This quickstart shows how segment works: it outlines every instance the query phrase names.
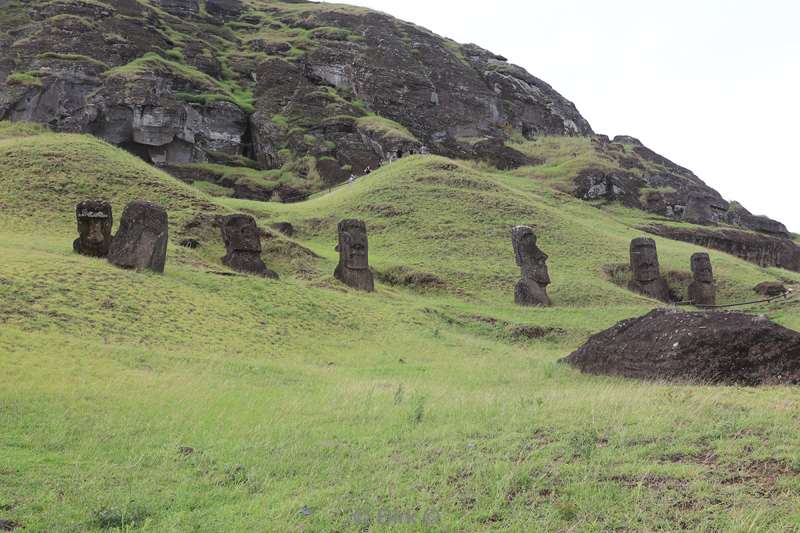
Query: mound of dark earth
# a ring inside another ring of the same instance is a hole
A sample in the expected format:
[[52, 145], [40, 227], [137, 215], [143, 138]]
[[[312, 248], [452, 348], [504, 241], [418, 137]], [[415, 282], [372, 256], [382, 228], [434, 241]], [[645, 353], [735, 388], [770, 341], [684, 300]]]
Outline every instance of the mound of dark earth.
[[800, 383], [800, 334], [771, 322], [767, 318], [738, 313], [709, 312], [691, 313], [665, 309], [657, 309], [644, 316], [623, 321], [609, 329], [593, 336], [580, 348], [563, 360], [585, 373], [628, 377], [649, 380], [737, 385], [772, 385]]

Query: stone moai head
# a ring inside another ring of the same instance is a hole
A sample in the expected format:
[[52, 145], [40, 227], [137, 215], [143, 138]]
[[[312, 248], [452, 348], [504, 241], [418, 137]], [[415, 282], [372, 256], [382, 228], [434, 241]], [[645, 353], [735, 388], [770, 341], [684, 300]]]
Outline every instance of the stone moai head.
[[144, 201], [137, 200], [130, 203], [126, 206], [121, 217], [119, 229], [113, 239], [109, 250], [108, 259], [111, 263], [122, 268], [139, 270], [148, 269], [161, 274], [164, 270], [168, 238], [168, 217], [166, 211], [160, 206]]
[[512, 230], [512, 242], [516, 258], [516, 263], [521, 269], [523, 278], [529, 279], [543, 286], [548, 286], [551, 282], [546, 262], [548, 257], [537, 245], [537, 239], [533, 229], [527, 226], [515, 226]]
[[635, 280], [641, 283], [648, 283], [660, 278], [660, 272], [656, 244], [652, 238], [637, 238], [632, 240], [630, 246], [630, 266]]
[[226, 254], [222, 259], [223, 264], [239, 272], [277, 279], [278, 274], [270, 270], [264, 263], [261, 257], [262, 250], [259, 230], [255, 220], [252, 216], [243, 214], [236, 214], [223, 217], [221, 224], [222, 237], [226, 250]]
[[338, 244], [336, 248], [340, 255], [340, 259], [333, 276], [347, 285], [354, 288], [370, 292], [374, 291], [374, 277], [369, 267], [368, 256], [368, 246], [366, 226], [364, 222], [359, 220], [348, 219], [341, 221], [338, 225]]
[[369, 270], [368, 255], [368, 243], [366, 226], [363, 221], [351, 219], [341, 221], [338, 225], [338, 243], [337, 250], [340, 254], [340, 264], [346, 268], [352, 270]]
[[108, 253], [111, 242], [111, 234], [113, 221], [111, 204], [101, 200], [85, 200], [76, 205], [76, 213], [77, 225], [79, 236], [73, 243], [74, 250], [81, 255], [96, 257], [105, 257]]
[[691, 267], [694, 278], [695, 281], [703, 283], [714, 283], [713, 272], [710, 258], [707, 253], [696, 253], [691, 258]]
[[260, 254], [262, 250], [259, 231], [254, 218], [249, 215], [239, 214], [224, 216], [222, 223], [222, 235], [227, 252], [252, 252]]

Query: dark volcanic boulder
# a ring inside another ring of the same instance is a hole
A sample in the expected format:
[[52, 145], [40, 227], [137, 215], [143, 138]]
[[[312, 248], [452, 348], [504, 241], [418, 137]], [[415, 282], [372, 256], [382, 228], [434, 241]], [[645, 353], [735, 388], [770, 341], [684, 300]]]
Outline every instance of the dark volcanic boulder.
[[780, 296], [788, 293], [788, 289], [781, 283], [777, 282], [763, 282], [755, 286], [753, 290], [757, 293], [761, 295], [769, 297]]
[[274, 223], [270, 225], [271, 228], [276, 230], [280, 232], [289, 237], [293, 236], [295, 232], [295, 228], [291, 223], [287, 222], [277, 222], [279, 223]]
[[22, 527], [22, 525], [12, 520], [0, 520], [0, 531], [13, 531], [17, 529]]
[[177, 16], [184, 17], [198, 14], [200, 10], [200, 4], [199, 0], [157, 0], [156, 3], [167, 12]]
[[607, 330], [593, 336], [580, 348], [563, 360], [585, 373], [677, 382], [754, 385], [800, 384], [800, 334], [776, 324], [763, 317], [744, 314], [715, 312], [689, 313], [667, 309], [657, 309], [642, 317], [625, 320]]
[[109, 262], [122, 268], [140, 270], [148, 269], [163, 274], [165, 263], [168, 238], [168, 219], [166, 211], [159, 206], [145, 201], [133, 201], [127, 205], [123, 212], [117, 234], [113, 237], [108, 255]]
[[542, 163], [542, 161], [533, 160], [518, 151], [506, 146], [501, 140], [487, 140], [476, 143], [473, 149], [476, 157], [484, 160], [501, 170], [511, 170], [528, 165], [533, 165]]
[[764, 216], [758, 216], [751, 213], [740, 204], [732, 202], [729, 210], [726, 215], [726, 221], [730, 224], [744, 227], [758, 232], [780, 237], [785, 238], [789, 238], [789, 232], [786, 227], [781, 223]]

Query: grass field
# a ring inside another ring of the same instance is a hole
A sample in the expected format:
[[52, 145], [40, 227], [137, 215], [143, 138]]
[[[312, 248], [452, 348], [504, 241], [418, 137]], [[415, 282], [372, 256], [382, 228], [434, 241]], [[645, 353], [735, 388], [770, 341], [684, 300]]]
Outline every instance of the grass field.
[[[214, 198], [181, 183], [129, 155], [90, 137], [47, 133], [36, 127], [0, 125], [0, 520], [13, 520], [31, 531], [596, 531], [619, 530], [784, 531], [800, 529], [800, 393], [796, 389], [677, 386], [586, 376], [556, 362], [593, 333], [659, 305], [612, 284], [603, 267], [626, 262], [628, 242], [647, 219], [644, 213], [590, 205], [553, 190], [545, 181], [430, 156], [404, 159], [350, 185], [297, 205]], [[74, 205], [88, 195], [109, 198], [118, 217], [127, 201], [139, 197], [169, 208], [171, 239], [164, 276], [118, 270], [104, 261], [73, 255]], [[264, 261], [282, 275], [280, 280], [217, 276], [224, 247], [203, 216], [239, 211], [254, 214], [263, 229], [275, 222], [291, 222], [298, 232], [291, 239], [275, 234], [264, 242]], [[429, 274], [439, 281], [432, 287], [378, 284], [375, 294], [354, 293], [334, 280], [336, 221], [353, 216], [368, 221], [371, 263], [381, 280], [394, 272]], [[550, 259], [552, 309], [527, 309], [513, 306], [513, 285], [518, 276], [510, 243], [510, 225], [533, 224]], [[800, 281], [799, 274], [761, 268], [712, 250], [721, 303], [750, 298], [756, 282], [779, 279]], [[686, 272], [696, 246], [657, 238], [663, 270]], [[800, 330], [798, 304], [776, 303], [749, 309]], [[183, 236], [203, 241], [196, 251], [176, 246]]]

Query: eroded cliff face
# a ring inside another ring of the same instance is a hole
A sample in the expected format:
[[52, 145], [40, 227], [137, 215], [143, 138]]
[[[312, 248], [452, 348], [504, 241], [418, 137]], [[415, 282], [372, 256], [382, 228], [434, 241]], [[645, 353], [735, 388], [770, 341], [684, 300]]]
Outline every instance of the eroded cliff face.
[[[427, 151], [456, 158], [484, 160], [504, 170], [542, 162], [516, 149], [514, 141], [550, 136], [591, 136], [601, 167], [586, 166], [575, 179], [575, 194], [583, 199], [616, 201], [676, 220], [705, 225], [735, 225], [778, 239], [789, 236], [784, 225], [726, 201], [691, 172], [652, 151], [634, 138], [597, 136], [573, 104], [547, 84], [500, 56], [472, 44], [463, 45], [438, 36], [422, 28], [364, 8], [298, 1], [176, 0], [5, 0], [0, 11], [0, 120], [43, 122], [58, 131], [91, 133], [131, 151], [187, 181], [208, 179], [244, 198], [296, 200], [403, 155]], [[265, 179], [238, 179], [218, 169], [196, 168], [201, 162], [265, 171]]]
[[531, 137], [538, 134], [583, 135], [592, 131], [575, 107], [548, 85], [496, 55], [473, 45], [463, 46], [383, 14], [364, 9], [299, 2], [256, 2], [246, 5], [237, 0], [113, 0], [10, 1], [0, 24], [0, 119], [41, 121], [60, 131], [89, 132], [126, 147], [159, 165], [205, 162], [228, 163], [242, 157], [253, 159], [264, 169], [277, 169], [300, 160], [313, 165], [324, 180], [335, 182], [395, 156], [426, 148], [431, 152], [460, 157], [476, 157], [475, 139], [502, 140], [515, 131]]
[[728, 228], [700, 229], [696, 228], [676, 227], [658, 224], [640, 229], [663, 237], [695, 244], [704, 247], [722, 251], [764, 267], [777, 267], [800, 272], [800, 247], [790, 239], [749, 232]]
[[592, 139], [592, 146], [598, 161], [602, 161], [604, 165], [589, 165], [580, 172], [575, 180], [574, 195], [586, 200], [620, 201], [627, 206], [647, 211], [673, 220], [706, 226], [736, 226], [769, 236], [788, 240], [790, 233], [784, 225], [767, 217], [754, 215], [737, 202], [729, 202], [689, 170], [676, 164], [643, 145], [638, 139], [628, 136], [618, 136], [611, 140], [601, 135], [594, 135]]

